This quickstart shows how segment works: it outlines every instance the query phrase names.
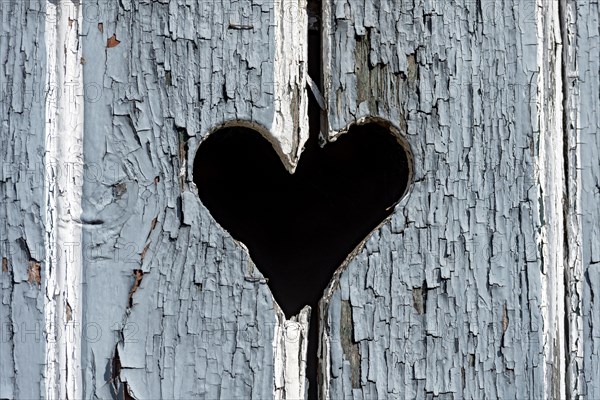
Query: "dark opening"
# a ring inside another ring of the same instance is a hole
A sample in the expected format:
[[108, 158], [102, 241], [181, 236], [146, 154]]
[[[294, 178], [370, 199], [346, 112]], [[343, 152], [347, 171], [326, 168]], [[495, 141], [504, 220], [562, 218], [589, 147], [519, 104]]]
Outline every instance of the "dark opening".
[[[200, 145], [195, 159], [194, 177], [201, 200], [218, 223], [235, 238], [246, 245], [254, 262], [266, 278], [275, 299], [287, 317], [295, 315], [307, 304], [313, 308], [312, 322], [317, 320], [317, 305], [334, 272], [354, 248], [385, 218], [393, 211], [393, 206], [405, 191], [409, 177], [408, 159], [404, 149], [386, 129], [375, 123], [354, 127], [336, 141], [320, 148], [314, 134], [307, 143], [296, 172], [292, 175], [287, 172], [271, 144], [258, 133], [246, 128], [226, 128], [212, 134]], [[310, 389], [316, 389], [316, 322], [309, 338]]]
[[333, 273], [351, 251], [388, 215], [405, 190], [408, 178], [407, 158], [404, 150], [392, 135], [379, 125], [370, 124], [354, 127], [335, 142], [319, 148], [313, 137], [304, 152], [296, 172], [292, 175], [286, 171], [271, 144], [255, 131], [244, 128], [227, 128], [214, 133], [203, 142], [197, 153], [194, 168], [194, 177], [201, 200], [218, 223], [235, 238], [245, 244], [258, 268], [269, 280], [269, 284], [276, 300], [288, 317], [295, 315], [306, 305], [316, 305]]

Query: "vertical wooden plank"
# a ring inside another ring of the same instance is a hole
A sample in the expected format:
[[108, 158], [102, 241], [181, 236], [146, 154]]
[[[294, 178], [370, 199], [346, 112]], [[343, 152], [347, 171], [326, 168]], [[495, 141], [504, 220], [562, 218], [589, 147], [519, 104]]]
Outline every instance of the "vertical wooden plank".
[[538, 150], [535, 154], [536, 168], [535, 173], [541, 216], [541, 226], [536, 234], [541, 254], [542, 305], [541, 310], [543, 320], [545, 371], [545, 392], [547, 396], [564, 398], [568, 394], [565, 357], [568, 338], [567, 330], [568, 324], [565, 315], [565, 261], [569, 246], [565, 241], [564, 191], [565, 185], [565, 173], [563, 122], [563, 98], [562, 69], [563, 59], [562, 26], [558, 3], [538, 1], [536, 8], [537, 43], [536, 48], [536, 55], [539, 71], [536, 84], [535, 103], [537, 110], [539, 133], [534, 132], [538, 138], [536, 145]]
[[596, 1], [567, 1], [562, 4], [563, 34], [565, 46], [564, 53], [564, 82], [565, 103], [564, 129], [566, 144], [565, 150], [567, 179], [565, 188], [567, 195], [565, 210], [567, 218], [567, 236], [569, 251], [566, 265], [567, 273], [567, 294], [565, 305], [570, 335], [567, 356], [568, 370], [567, 381], [572, 397], [581, 396], [592, 399], [600, 396], [600, 356], [598, 351], [600, 319], [598, 295], [600, 283], [600, 209], [598, 205], [600, 201], [600, 141], [597, 136], [600, 129], [600, 84], [597, 73], [600, 69], [599, 44], [600, 10]]
[[84, 186], [84, 233], [86, 326], [96, 324], [103, 334], [96, 341], [85, 341], [82, 351], [85, 368], [84, 384], [87, 397], [107, 398], [125, 392], [136, 398], [261, 398], [298, 396], [287, 392], [287, 380], [300, 383], [289, 390], [303, 391], [299, 365], [290, 370], [286, 356], [286, 323], [259, 270], [253, 265], [243, 245], [234, 241], [213, 219], [199, 200], [191, 177], [195, 152], [202, 139], [219, 127], [237, 123], [253, 127], [269, 139], [289, 170], [293, 169], [308, 134], [306, 86], [306, 1], [196, 1], [176, 0], [165, 2], [90, 0], [84, 9], [84, 29], [85, 85], [91, 89], [86, 104], [84, 154], [90, 175]]
[[42, 398], [46, 392], [44, 377], [44, 366], [48, 361], [45, 354], [45, 332], [44, 307], [46, 296], [52, 295], [44, 291], [47, 267], [45, 262], [44, 231], [45, 208], [44, 199], [45, 84], [46, 58], [44, 43], [45, 15], [44, 1], [1, 1], [0, 6], [0, 232], [0, 257], [1, 261], [0, 280], [0, 366], [0, 398]]
[[[552, 116], [557, 102], [545, 103], [555, 97], [557, 60], [545, 53], [545, 47], [560, 41], [560, 34], [540, 33], [543, 27], [556, 27], [557, 13], [546, 8], [538, 11], [536, 1], [467, 1], [449, 2], [427, 1], [408, 2], [357, 0], [332, 0], [325, 3], [325, 91], [330, 141], [347, 130], [349, 125], [373, 118], [389, 121], [409, 142], [416, 162], [411, 192], [396, 208], [394, 215], [372, 234], [342, 270], [322, 304], [324, 335], [325, 396], [367, 398], [426, 398], [430, 397], [517, 398], [560, 397], [565, 387], [560, 359], [562, 347], [556, 290], [562, 282], [560, 253], [547, 259], [563, 225], [544, 207], [552, 205], [554, 211], [561, 181], [552, 182], [563, 161], [545, 147], [550, 142], [560, 146], [561, 136]], [[558, 135], [558, 141], [543, 141], [544, 135]], [[547, 185], [556, 189], [550, 196], [542, 191]], [[543, 156], [551, 164], [542, 166]], [[343, 336], [351, 332], [351, 342]]]
[[47, 0], [45, 10], [46, 85], [48, 96], [45, 105], [45, 126], [44, 189], [46, 241], [46, 279], [43, 286], [47, 295], [45, 301], [46, 343], [45, 398], [81, 398], [83, 394], [81, 374], [81, 352], [83, 307], [82, 300], [82, 249], [81, 202], [83, 179], [83, 157], [82, 150], [84, 105], [83, 68], [84, 62], [80, 45], [81, 23], [81, 1], [64, 0], [55, 2]]

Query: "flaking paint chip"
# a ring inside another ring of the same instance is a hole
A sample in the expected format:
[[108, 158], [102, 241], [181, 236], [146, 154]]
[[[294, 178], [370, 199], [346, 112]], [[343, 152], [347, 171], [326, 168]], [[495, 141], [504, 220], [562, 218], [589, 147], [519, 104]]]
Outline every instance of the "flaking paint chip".
[[38, 262], [34, 260], [30, 260], [29, 262], [28, 269], [28, 282], [31, 284], [35, 283], [39, 286], [41, 283], [41, 264]]
[[104, 30], [103, 27], [103, 23], [98, 23], [98, 29], [102, 34]]
[[107, 47], [110, 48], [114, 47], [120, 44], [120, 41], [116, 39], [116, 34], [113, 34], [107, 41]]

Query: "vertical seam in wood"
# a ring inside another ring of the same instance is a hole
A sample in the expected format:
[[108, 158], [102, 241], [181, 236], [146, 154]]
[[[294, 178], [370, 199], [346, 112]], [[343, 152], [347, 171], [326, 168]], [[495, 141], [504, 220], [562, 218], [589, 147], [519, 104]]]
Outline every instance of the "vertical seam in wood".
[[[564, 299], [566, 312], [565, 319], [565, 341], [566, 349], [565, 354], [566, 372], [565, 381], [567, 398], [577, 398], [585, 393], [582, 375], [584, 368], [582, 364], [584, 336], [583, 331], [582, 305], [583, 295], [582, 283], [584, 278], [581, 248], [582, 238], [582, 233], [578, 218], [580, 201], [579, 191], [580, 185], [577, 146], [579, 142], [577, 135], [577, 105], [575, 101], [576, 89], [570, 89], [570, 79], [576, 80], [577, 66], [574, 59], [577, 50], [577, 37], [576, 32], [570, 32], [570, 26], [576, 27], [576, 4], [571, 0], [565, 0], [560, 2], [559, 11], [560, 32], [562, 43], [562, 61], [561, 65], [562, 91], [563, 162], [565, 181], [563, 209], [564, 236], [565, 256], [564, 254], [566, 295]], [[578, 312], [569, 312], [574, 305]]]
[[[287, 170], [292, 174], [295, 170], [303, 148], [309, 134], [307, 88], [307, 51], [306, 36], [308, 31], [307, 0], [278, 0], [273, 5], [275, 20], [275, 54], [274, 59], [275, 69], [274, 112], [271, 133], [277, 135], [275, 141], [270, 140], [278, 152], [284, 156], [282, 160]], [[278, 323], [275, 329], [273, 341], [274, 367], [274, 399], [295, 399], [305, 397], [306, 387], [305, 373], [308, 330], [310, 310], [306, 307], [296, 317], [286, 320], [282, 310], [277, 307]], [[297, 340], [290, 340], [288, 329], [291, 325], [299, 328]]]

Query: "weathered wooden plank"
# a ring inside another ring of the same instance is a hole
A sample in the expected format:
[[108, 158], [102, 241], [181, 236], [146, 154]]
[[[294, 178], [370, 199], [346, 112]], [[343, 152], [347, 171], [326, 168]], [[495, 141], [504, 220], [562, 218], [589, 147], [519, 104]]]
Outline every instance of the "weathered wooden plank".
[[84, 176], [82, 147], [84, 95], [82, 50], [80, 45], [81, 23], [81, 6], [79, 1], [64, 1], [60, 2], [46, 1], [45, 6], [46, 85], [50, 95], [56, 95], [56, 101], [45, 101], [45, 192], [45, 219], [46, 279], [43, 290], [48, 294], [45, 303], [46, 338], [45, 398], [79, 398], [83, 397], [81, 371], [81, 347], [82, 335], [88, 331], [82, 325], [83, 308], [82, 283], [83, 260], [82, 255], [81, 197]]
[[86, 322], [100, 324], [103, 334], [99, 341], [83, 343], [85, 397], [106, 398], [124, 390], [136, 398], [242, 398], [297, 397], [304, 391], [298, 363], [299, 349], [305, 342], [287, 343], [285, 320], [256, 266], [250, 261], [245, 249], [216, 224], [197, 196], [192, 175], [194, 154], [201, 140], [219, 127], [239, 123], [255, 128], [271, 141], [289, 170], [293, 169], [308, 134], [306, 83], [306, 1], [177, 1], [166, 2], [128, 1], [116, 2], [88, 1], [84, 13], [85, 85], [98, 87], [101, 95], [85, 104], [85, 163], [99, 172], [95, 181], [88, 180], [84, 188], [84, 248], [90, 251], [85, 270]]
[[600, 35], [600, 10], [597, 2], [587, 1], [568, 1], [563, 3], [562, 18], [564, 23], [563, 34], [565, 46], [564, 53], [564, 105], [565, 157], [567, 176], [565, 209], [568, 248], [565, 310], [570, 334], [567, 356], [568, 370], [567, 380], [569, 391], [591, 398], [600, 398], [600, 356], [598, 351], [600, 323], [598, 295], [600, 284], [600, 192], [600, 140], [597, 135], [600, 130], [600, 83], [598, 77], [600, 69], [599, 51]]
[[[553, 109], [545, 102], [554, 95], [539, 88], [540, 83], [552, 89], [555, 61], [544, 54], [544, 46], [554, 45], [555, 37], [542, 30], [557, 23], [556, 14], [545, 6], [538, 14], [536, 1], [478, 2], [334, 0], [325, 3], [325, 91], [330, 140], [345, 132], [350, 124], [375, 117], [390, 121], [410, 144], [416, 162], [411, 193], [398, 205], [393, 216], [367, 239], [364, 246], [340, 273], [322, 306], [326, 325], [324, 329], [325, 396], [369, 398], [426, 398], [430, 397], [517, 398], [560, 397], [564, 394], [560, 356], [562, 334], [554, 329], [560, 325], [554, 289], [562, 282], [560, 253], [550, 260], [544, 258], [559, 237], [556, 225], [544, 208], [557, 199], [542, 193], [546, 182], [537, 178], [561, 163], [543, 147], [543, 135], [562, 135], [551, 122]], [[540, 165], [543, 152], [550, 165]], [[352, 341], [344, 340], [344, 333], [352, 332]], [[547, 230], [553, 235], [545, 242]]]
[[44, 199], [44, 187], [45, 97], [46, 51], [44, 42], [45, 22], [43, 1], [1, 1], [0, 6], [0, 235], [0, 256], [1, 260], [0, 281], [1, 292], [0, 313], [0, 398], [41, 398], [46, 393], [44, 364], [51, 362], [45, 356], [44, 313], [46, 297], [53, 295], [43, 290], [47, 277], [46, 253], [44, 245], [44, 224], [46, 207]]
[[565, 263], [568, 245], [565, 241], [564, 191], [565, 185], [565, 171], [563, 123], [563, 104], [562, 63], [563, 47], [561, 31], [563, 26], [557, 3], [538, 2], [536, 9], [536, 19], [538, 43], [536, 52], [537, 62], [540, 68], [536, 83], [537, 89], [534, 94], [538, 117], [536, 152], [536, 178], [541, 216], [541, 226], [537, 233], [539, 246], [541, 251], [542, 309], [544, 340], [545, 362], [552, 368], [547, 368], [545, 376], [546, 394], [555, 397], [567, 397], [567, 393], [571, 394], [566, 377], [566, 346], [569, 339], [568, 332], [568, 323], [565, 317], [565, 286], [566, 276]]

